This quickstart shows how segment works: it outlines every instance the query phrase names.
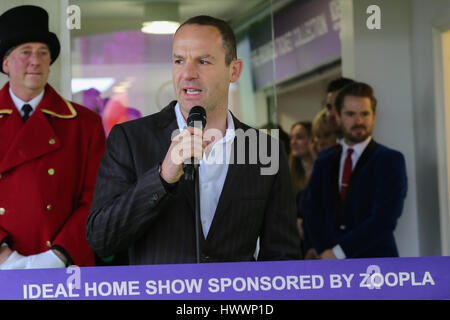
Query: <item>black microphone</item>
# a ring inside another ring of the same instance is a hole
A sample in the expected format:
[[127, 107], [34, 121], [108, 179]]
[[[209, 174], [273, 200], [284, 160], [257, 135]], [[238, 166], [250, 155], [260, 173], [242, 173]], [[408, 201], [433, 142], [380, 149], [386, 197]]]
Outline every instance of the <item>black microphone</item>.
[[[203, 131], [206, 125], [206, 112], [204, 108], [200, 106], [194, 106], [190, 111], [187, 120], [187, 124], [188, 126], [201, 129]], [[191, 156], [191, 160], [187, 159], [183, 165], [184, 176], [186, 180], [194, 180], [194, 172], [198, 169], [199, 165], [198, 160]]]

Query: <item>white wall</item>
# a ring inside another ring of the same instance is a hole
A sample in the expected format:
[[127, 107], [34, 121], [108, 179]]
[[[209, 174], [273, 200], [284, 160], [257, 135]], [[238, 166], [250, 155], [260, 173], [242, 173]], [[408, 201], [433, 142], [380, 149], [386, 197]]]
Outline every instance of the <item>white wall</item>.
[[[412, 80], [413, 74], [413, 59], [411, 53], [411, 2], [407, 0], [341, 0], [345, 3], [342, 8], [342, 47], [344, 48], [342, 57], [343, 65], [343, 75], [373, 85], [378, 102], [377, 115], [377, 122], [374, 129], [374, 139], [379, 142], [402, 152], [406, 159], [408, 182], [408, 192], [402, 216], [399, 220], [395, 234], [401, 256], [420, 256], [418, 206], [418, 189], [416, 157], [417, 148], [415, 138], [417, 134], [414, 119], [414, 92]], [[369, 30], [366, 26], [367, 15], [366, 8], [374, 4], [381, 8], [382, 30]]]
[[[444, 161], [438, 169], [438, 152], [446, 152], [445, 147], [449, 144], [445, 140], [446, 136], [436, 136], [436, 128], [439, 123], [442, 109], [436, 111], [437, 103], [435, 96], [436, 88], [440, 86], [441, 79], [437, 79], [434, 69], [437, 55], [434, 51], [433, 36], [433, 29], [446, 25], [446, 30], [450, 29], [450, 0], [435, 0], [431, 1], [411, 0], [412, 9], [411, 14], [413, 23], [411, 23], [412, 41], [411, 45], [413, 73], [412, 81], [413, 87], [415, 125], [416, 135], [415, 133], [418, 190], [417, 199], [419, 211], [419, 226], [421, 250], [421, 255], [439, 255], [445, 247], [446, 252], [442, 252], [442, 254], [450, 255], [449, 246], [448, 231], [448, 202], [446, 207], [439, 208], [439, 204], [443, 204], [438, 182], [440, 173], [449, 169]], [[442, 229], [440, 229], [439, 209], [447, 216], [447, 224], [442, 220]], [[447, 235], [446, 243], [441, 247], [440, 236], [444, 236], [445, 231]], [[448, 91], [450, 88], [442, 88]], [[441, 235], [440, 230], [444, 231]]]

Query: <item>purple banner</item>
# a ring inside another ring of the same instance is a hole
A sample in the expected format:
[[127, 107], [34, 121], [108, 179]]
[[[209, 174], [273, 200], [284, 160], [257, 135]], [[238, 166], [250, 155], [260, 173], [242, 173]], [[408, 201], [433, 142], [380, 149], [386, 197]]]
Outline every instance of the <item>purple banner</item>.
[[331, 300], [350, 299], [366, 300], [383, 299], [450, 299], [450, 257], [430, 257], [428, 258], [397, 258], [314, 261], [286, 261], [268, 262], [159, 265], [149, 266], [70, 268], [65, 269], [19, 270], [0, 271], [0, 300], [111, 300], [115, 299], [152, 300], [164, 299], [169, 300], [298, 300], [321, 299]]
[[143, 33], [139, 30], [131, 30], [129, 31], [121, 31], [103, 34], [81, 37], [76, 40], [79, 45], [79, 53], [82, 65], [140, 64], [157, 63], [171, 63], [172, 36], [173, 35], [163, 35], [147, 34]]
[[[278, 83], [311, 71], [316, 68], [339, 59], [341, 55], [341, 44], [339, 34], [340, 28], [340, 13], [339, 0], [297, 0], [274, 14], [273, 24], [275, 42], [268, 40], [261, 44], [262, 37], [256, 33], [251, 35], [252, 59], [252, 65], [254, 77], [254, 84], [257, 89], [272, 85], [274, 79]], [[275, 73], [274, 75], [272, 63], [275, 63]]]

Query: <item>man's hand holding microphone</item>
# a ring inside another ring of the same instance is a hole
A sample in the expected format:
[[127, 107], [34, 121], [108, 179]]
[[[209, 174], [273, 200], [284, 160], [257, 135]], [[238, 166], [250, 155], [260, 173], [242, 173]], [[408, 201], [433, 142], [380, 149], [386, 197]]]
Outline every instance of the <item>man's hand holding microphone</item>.
[[167, 153], [160, 167], [160, 177], [170, 184], [178, 182], [182, 175], [185, 174], [187, 179], [191, 178], [193, 173], [194, 168], [198, 165], [203, 157], [204, 151], [207, 145], [206, 141], [203, 141], [203, 130], [206, 124], [206, 112], [204, 108], [199, 106], [195, 106], [190, 111], [187, 121], [188, 127], [175, 137], [174, 137]]

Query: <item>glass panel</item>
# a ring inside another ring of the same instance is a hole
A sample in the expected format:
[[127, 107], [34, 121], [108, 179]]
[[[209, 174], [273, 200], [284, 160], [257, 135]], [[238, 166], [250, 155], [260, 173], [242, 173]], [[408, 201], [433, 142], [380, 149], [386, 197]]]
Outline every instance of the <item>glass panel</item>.
[[[99, 16], [97, 5], [114, 6], [114, 1], [95, 1], [73, 0], [71, 4], [76, 4], [85, 17], [80, 30], [71, 30], [72, 66], [72, 86], [73, 100], [100, 114], [107, 134], [115, 124], [127, 121], [158, 112], [171, 101], [176, 99], [172, 83], [172, 34], [148, 34], [142, 33], [136, 21], [121, 19], [111, 16]], [[254, 9], [229, 22], [236, 33], [238, 57], [244, 61], [244, 69], [240, 78], [236, 83], [231, 84], [229, 94], [229, 108], [234, 115], [243, 122], [256, 128], [276, 128], [277, 122], [273, 36], [272, 0], [252, 0]], [[97, 259], [97, 265], [108, 265], [127, 264], [127, 253], [123, 252], [103, 260]], [[133, 4], [126, 5], [126, 10], [130, 15], [135, 15]], [[196, 12], [191, 16], [209, 13]], [[92, 9], [97, 11], [96, 16], [92, 15]], [[243, 9], [247, 4], [238, 4]], [[219, 18], [226, 19], [218, 15], [212, 15]]]
[[326, 89], [329, 82], [341, 76], [341, 43], [339, 34], [340, 30], [340, 9], [338, 0], [299, 0], [286, 2], [282, 6], [274, 7], [275, 72], [278, 106], [278, 116], [279, 124], [286, 130], [290, 130], [292, 125], [299, 121], [312, 121], [318, 112], [325, 107]]
[[[72, 30], [72, 84], [73, 100], [101, 114], [107, 134], [114, 124], [130, 120], [157, 112], [167, 105], [171, 100], [175, 100], [171, 76], [172, 72], [171, 52], [173, 35], [147, 34], [141, 32], [136, 22], [118, 21], [114, 23], [116, 17], [107, 17], [88, 19], [94, 5], [106, 4], [111, 5], [111, 1], [74, 1], [70, 2], [80, 7], [82, 14], [86, 14], [81, 30]], [[236, 31], [238, 42], [238, 57], [244, 59], [244, 70], [239, 81], [230, 87], [230, 109], [240, 120], [254, 127], [273, 127], [276, 122], [276, 100], [274, 84], [272, 10], [272, 1], [259, 1], [253, 1], [257, 9], [240, 18], [243, 23], [235, 22], [232, 26]], [[131, 2], [127, 8], [132, 16], [136, 12]], [[249, 23], [250, 16], [258, 16]], [[202, 14], [201, 11], [192, 15]], [[105, 22], [100, 25], [99, 20]]]
[[[450, 127], [450, 91], [445, 89], [450, 87], [450, 30], [442, 33], [442, 52], [443, 74], [444, 101], [445, 109], [445, 126], [447, 131], [446, 148], [447, 162], [446, 167], [450, 169], [450, 133], [449, 135]], [[443, 242], [442, 245], [443, 246], [442, 250], [444, 254], [450, 252], [450, 230], [446, 227], [450, 226], [450, 212], [448, 212], [441, 217], [441, 230]], [[450, 185], [450, 174], [447, 172], [447, 185]], [[445, 198], [450, 199], [450, 194], [447, 194]]]
[[172, 87], [171, 74], [171, 55], [172, 35], [148, 34], [143, 33], [139, 30], [126, 30], [72, 38], [72, 72], [73, 80], [72, 84], [73, 100], [88, 107], [102, 115], [106, 132], [110, 130], [114, 124], [134, 119], [157, 112], [175, 98]]
[[277, 123], [276, 110], [275, 79], [273, 40], [273, 26], [272, 1], [266, 1], [265, 6], [261, 8], [259, 12], [254, 14], [253, 20], [247, 21], [235, 28], [237, 36], [238, 46], [238, 55], [244, 62], [244, 70], [238, 83], [240, 96], [240, 109], [236, 110], [242, 121], [256, 128], [275, 128]]

